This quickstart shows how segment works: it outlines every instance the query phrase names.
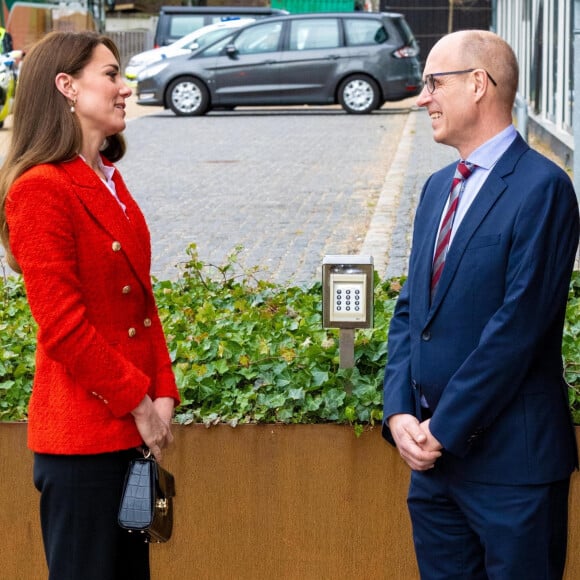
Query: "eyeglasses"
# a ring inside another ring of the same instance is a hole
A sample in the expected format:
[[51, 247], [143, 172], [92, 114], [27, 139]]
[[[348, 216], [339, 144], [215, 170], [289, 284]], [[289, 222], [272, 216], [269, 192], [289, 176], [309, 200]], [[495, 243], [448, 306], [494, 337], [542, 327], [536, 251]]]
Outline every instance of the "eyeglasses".
[[[469, 69], [455, 71], [443, 72], [429, 74], [425, 76], [424, 83], [429, 93], [433, 94], [436, 88], [435, 81], [435, 77], [451, 75], [467, 74], [473, 72], [478, 69], [474, 68]], [[494, 86], [497, 86], [497, 83], [489, 73], [483, 69], [487, 76]]]

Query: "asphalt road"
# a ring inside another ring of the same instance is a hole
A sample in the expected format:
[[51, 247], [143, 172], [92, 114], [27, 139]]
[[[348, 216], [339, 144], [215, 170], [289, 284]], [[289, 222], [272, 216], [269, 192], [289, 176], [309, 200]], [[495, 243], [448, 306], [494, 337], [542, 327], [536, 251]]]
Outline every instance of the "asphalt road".
[[129, 152], [118, 165], [130, 189], [145, 213], [151, 230], [153, 246], [153, 275], [161, 279], [174, 279], [180, 274], [187, 246], [195, 242], [201, 259], [208, 264], [222, 265], [237, 245], [242, 246], [241, 259], [246, 267], [259, 267], [261, 278], [306, 285], [319, 278], [324, 255], [359, 253], [409, 114], [410, 103], [403, 102], [366, 116], [347, 115], [338, 108], [238, 109], [231, 112], [213, 112], [204, 117], [184, 118], [159, 109], [129, 122], [126, 131]]

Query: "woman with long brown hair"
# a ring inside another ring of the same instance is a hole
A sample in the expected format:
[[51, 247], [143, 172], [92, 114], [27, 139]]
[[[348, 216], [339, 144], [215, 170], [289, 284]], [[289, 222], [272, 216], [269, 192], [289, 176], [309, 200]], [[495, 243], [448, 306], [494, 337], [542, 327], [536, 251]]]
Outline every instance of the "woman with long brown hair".
[[0, 172], [0, 230], [8, 264], [23, 275], [31, 311], [38, 325], [36, 369], [29, 410], [28, 443], [34, 454], [34, 483], [41, 494], [40, 515], [50, 580], [149, 580], [148, 545], [117, 526], [117, 512], [128, 462], [144, 444], [160, 460], [164, 448], [172, 442], [171, 425], [173, 410], [179, 399], [171, 364], [149, 277], [151, 253], [149, 232], [143, 216], [113, 164], [124, 155], [125, 101], [132, 94], [121, 78], [118, 49], [110, 39], [92, 32], [48, 34], [29, 51], [23, 62], [15, 104], [11, 145]]

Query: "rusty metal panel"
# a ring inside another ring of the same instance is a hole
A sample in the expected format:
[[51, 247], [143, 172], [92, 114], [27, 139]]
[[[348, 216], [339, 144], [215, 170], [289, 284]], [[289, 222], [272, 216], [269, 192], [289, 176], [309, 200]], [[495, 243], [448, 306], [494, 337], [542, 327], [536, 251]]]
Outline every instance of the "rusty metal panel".
[[[174, 426], [175, 443], [163, 462], [176, 478], [176, 514], [173, 538], [166, 544], [151, 546], [152, 576], [155, 580], [210, 578], [217, 580], [251, 580], [271, 578], [303, 580], [371, 578], [375, 580], [418, 579], [406, 505], [409, 471], [395, 450], [382, 440], [379, 427], [357, 438], [351, 426], [327, 425], [245, 425], [232, 428], [223, 424], [209, 429], [202, 425]], [[26, 423], [0, 423], [0, 476], [4, 493], [0, 494], [0, 528], [5, 532], [0, 547], [0, 576], [10, 579], [45, 580], [47, 575], [42, 548], [38, 508], [38, 495], [32, 483], [32, 453], [26, 449]], [[580, 474], [572, 476], [566, 580], [580, 577]], [[580, 427], [575, 431], [580, 441]]]

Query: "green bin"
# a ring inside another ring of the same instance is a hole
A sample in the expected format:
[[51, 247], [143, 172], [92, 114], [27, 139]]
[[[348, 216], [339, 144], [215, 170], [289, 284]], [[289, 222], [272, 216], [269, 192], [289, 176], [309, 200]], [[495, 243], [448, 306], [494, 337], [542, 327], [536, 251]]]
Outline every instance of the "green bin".
[[286, 10], [291, 13], [327, 12], [352, 12], [355, 8], [355, 0], [271, 0], [271, 7], [273, 8]]

